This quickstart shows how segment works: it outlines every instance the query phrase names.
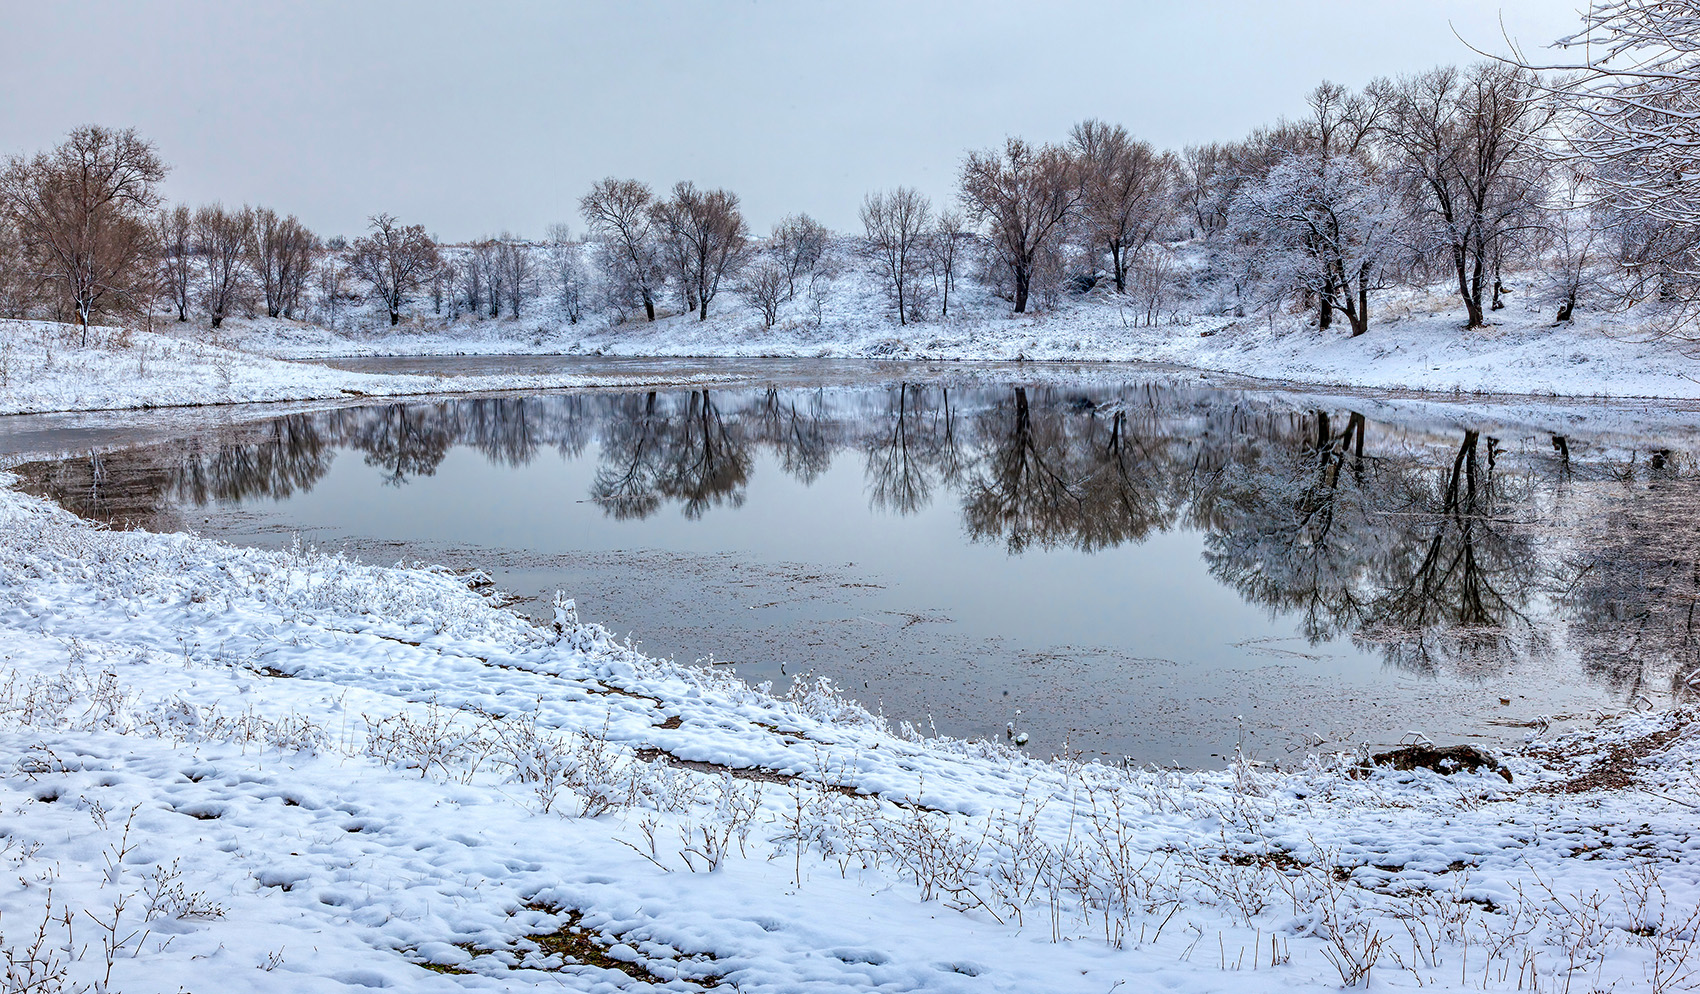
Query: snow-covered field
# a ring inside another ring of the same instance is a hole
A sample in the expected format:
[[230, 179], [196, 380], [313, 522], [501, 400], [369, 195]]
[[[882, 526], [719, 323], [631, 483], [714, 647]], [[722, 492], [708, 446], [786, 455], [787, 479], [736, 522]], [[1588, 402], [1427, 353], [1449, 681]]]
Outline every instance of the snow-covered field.
[[[519, 390], [556, 390], [600, 386], [644, 386], [653, 383], [639, 376], [585, 376], [570, 374], [497, 375], [458, 377], [357, 373], [330, 368], [319, 363], [282, 361], [236, 348], [159, 333], [96, 328], [91, 345], [82, 346], [77, 328], [53, 323], [0, 321], [0, 415], [68, 411], [118, 410], [187, 405], [228, 404]], [[695, 383], [698, 378], [677, 375], [664, 381], [669, 384]]]
[[1368, 771], [1326, 756], [1288, 773], [1238, 764], [1224, 772], [1142, 771], [1032, 759], [999, 745], [930, 740], [882, 724], [813, 682], [772, 694], [716, 672], [641, 657], [561, 606], [553, 629], [538, 628], [495, 605], [476, 577], [364, 566], [312, 552], [239, 550], [191, 536], [104, 531], [8, 488], [0, 499], [0, 899], [10, 990], [57, 990], [59, 979], [121, 991], [572, 990], [927, 991], [1329, 990], [1353, 980], [1386, 989], [1684, 990], [1696, 981], [1700, 843], [1694, 836], [1700, 738], [1683, 713], [1608, 718], [1581, 738], [1534, 741], [1499, 774]]

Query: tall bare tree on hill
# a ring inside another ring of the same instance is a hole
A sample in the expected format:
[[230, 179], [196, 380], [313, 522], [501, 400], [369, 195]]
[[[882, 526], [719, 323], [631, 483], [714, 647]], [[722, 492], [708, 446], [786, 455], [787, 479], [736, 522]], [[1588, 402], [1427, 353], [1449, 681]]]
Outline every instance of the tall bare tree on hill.
[[654, 222], [651, 209], [655, 200], [648, 185], [636, 180], [621, 180], [610, 177], [596, 183], [580, 201], [580, 210], [591, 233], [604, 241], [619, 270], [619, 277], [628, 282], [643, 305], [647, 320], [655, 321], [655, 296], [662, 280], [656, 257]]
[[356, 275], [367, 282], [387, 308], [391, 326], [399, 325], [401, 309], [412, 297], [439, 262], [439, 253], [435, 243], [420, 225], [402, 226], [392, 214], [380, 213], [369, 218], [371, 233], [356, 240], [351, 247], [350, 266]]
[[200, 264], [201, 301], [208, 314], [213, 328], [219, 328], [236, 302], [246, 280], [244, 260], [254, 225], [254, 213], [251, 208], [227, 209], [218, 203], [197, 209], [193, 216], [193, 247]]
[[1081, 214], [1088, 235], [1095, 243], [1096, 250], [1108, 252], [1116, 292], [1125, 294], [1132, 253], [1153, 237], [1172, 215], [1175, 200], [1172, 188], [1177, 166], [1173, 156], [1157, 151], [1150, 143], [1134, 140], [1122, 126], [1089, 119], [1073, 127], [1069, 146], [1078, 160], [1084, 192]]
[[671, 256], [678, 260], [688, 297], [694, 297], [700, 320], [707, 320], [710, 302], [717, 293], [724, 278], [734, 275], [743, 261], [748, 245], [748, 229], [742, 217], [737, 195], [721, 189], [702, 191], [686, 180], [675, 185], [672, 198], [653, 204], [652, 215]]
[[194, 262], [192, 214], [188, 206], [180, 204], [168, 210], [162, 209], [156, 214], [154, 222], [161, 284], [178, 313], [178, 322], [187, 322], [193, 284]]
[[1505, 64], [1481, 63], [1462, 71], [1446, 66], [1397, 82], [1390, 125], [1384, 133], [1431, 245], [1449, 258], [1470, 329], [1485, 325], [1484, 295], [1497, 279], [1497, 261], [1516, 237], [1531, 234], [1544, 192], [1541, 135], [1554, 116], [1550, 103], [1542, 100], [1538, 79], [1533, 72]]
[[924, 257], [931, 218], [930, 201], [913, 188], [899, 187], [891, 191], [867, 195], [861, 209], [861, 219], [865, 228], [874, 273], [878, 276], [896, 307], [902, 325], [914, 314], [915, 291]]
[[784, 266], [786, 278], [786, 300], [795, 296], [797, 278], [813, 272], [825, 250], [829, 239], [829, 233], [825, 227], [805, 213], [786, 217], [774, 227], [768, 245], [769, 252]]
[[1001, 153], [994, 150], [970, 152], [961, 169], [961, 191], [964, 208], [974, 222], [987, 226], [992, 244], [1014, 277], [1014, 313], [1025, 313], [1038, 256], [1062, 235], [1065, 225], [1077, 215], [1084, 193], [1075, 161], [1065, 149], [1050, 145], [1036, 147], [1020, 139], [1010, 137]]
[[282, 218], [273, 209], [261, 207], [254, 211], [252, 232], [246, 250], [248, 263], [260, 287], [268, 317], [292, 316], [311, 267], [316, 238], [293, 214]]

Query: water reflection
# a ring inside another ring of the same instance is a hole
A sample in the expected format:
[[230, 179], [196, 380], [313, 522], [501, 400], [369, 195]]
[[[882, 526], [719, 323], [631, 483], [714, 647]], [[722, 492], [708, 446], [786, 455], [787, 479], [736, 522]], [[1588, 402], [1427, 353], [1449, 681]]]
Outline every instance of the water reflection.
[[1089, 393], [1050, 387], [957, 388], [904, 383], [884, 389], [653, 392], [395, 404], [291, 416], [229, 432], [211, 445], [197, 440], [22, 467], [25, 485], [99, 521], [167, 526], [176, 507], [289, 496], [315, 486], [340, 450], [356, 450], [390, 487], [432, 476], [455, 447], [474, 449], [496, 465], [521, 466], [548, 454], [596, 461], [587, 498], [614, 520], [638, 520], [673, 511], [693, 520], [744, 504], [759, 453], [804, 485], [816, 482], [846, 450], [860, 456], [867, 503], [879, 512], [907, 517], [943, 501], [956, 505], [968, 540], [1002, 547], [1012, 557], [1055, 547], [1094, 553], [1181, 528], [1201, 532], [1210, 575], [1316, 644], [1346, 635], [1405, 672], [1486, 677], [1570, 642], [1596, 676], [1632, 695], [1660, 686], [1684, 692], [1700, 679], [1695, 605], [1700, 604], [1700, 529], [1690, 527], [1700, 488], [1665, 451], [1636, 478], [1635, 460], [1579, 497], [1567, 448], [1511, 455], [1477, 430], [1441, 431], [1376, 423], [1353, 410], [1302, 410], [1271, 399], [1157, 382]]

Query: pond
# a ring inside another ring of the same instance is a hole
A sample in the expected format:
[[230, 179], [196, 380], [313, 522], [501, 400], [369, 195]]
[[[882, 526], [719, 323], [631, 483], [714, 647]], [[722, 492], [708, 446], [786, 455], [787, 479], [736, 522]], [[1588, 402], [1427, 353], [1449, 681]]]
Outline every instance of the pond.
[[657, 655], [732, 668], [751, 682], [827, 677], [867, 708], [930, 733], [1005, 739], [1018, 730], [1030, 751], [1191, 765], [1216, 765], [1236, 750], [1289, 765], [1311, 751], [1389, 745], [1410, 737], [1501, 742], [1605, 708], [1654, 703], [1685, 692], [1700, 660], [1692, 623], [1700, 577], [1693, 509], [1700, 506], [1686, 412], [1434, 403], [1217, 386], [1194, 373], [1117, 369], [841, 369], [788, 364], [759, 387], [748, 363], [728, 388], [451, 399], [314, 410], [187, 412], [151, 424], [13, 419], [14, 436], [68, 440], [80, 453], [16, 466], [25, 488], [112, 524], [187, 529], [245, 544], [281, 545], [295, 538], [381, 562], [422, 561], [485, 571], [541, 618], [556, 589], [576, 599], [581, 611]]

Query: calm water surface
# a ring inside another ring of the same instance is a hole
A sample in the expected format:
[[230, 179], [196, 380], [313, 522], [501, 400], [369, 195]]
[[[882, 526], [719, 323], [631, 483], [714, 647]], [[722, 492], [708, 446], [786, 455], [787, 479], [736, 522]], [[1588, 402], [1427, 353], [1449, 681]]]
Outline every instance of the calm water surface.
[[801, 674], [829, 677], [869, 708], [933, 732], [1002, 737], [1010, 724], [1032, 736], [1029, 749], [1207, 765], [1243, 746], [1268, 761], [1424, 734], [1438, 741], [1516, 739], [1541, 722], [1683, 693], [1698, 661], [1690, 621], [1700, 575], [1688, 520], [1700, 499], [1685, 454], [1667, 441], [1552, 434], [1503, 422], [1391, 415], [1384, 404], [1212, 388], [1194, 378], [1096, 372], [1077, 381], [935, 375], [917, 383], [823, 382], [788, 366], [774, 386], [450, 400], [288, 413], [246, 422], [228, 412], [167, 420], [139, 440], [116, 428], [67, 428], [80, 454], [21, 466], [24, 485], [92, 518], [158, 528], [187, 527], [242, 543], [276, 546], [300, 537], [379, 561], [421, 560], [486, 571], [537, 615], [557, 588], [578, 599], [581, 613], [639, 641], [648, 653], [733, 665], [743, 677], [784, 687]]

